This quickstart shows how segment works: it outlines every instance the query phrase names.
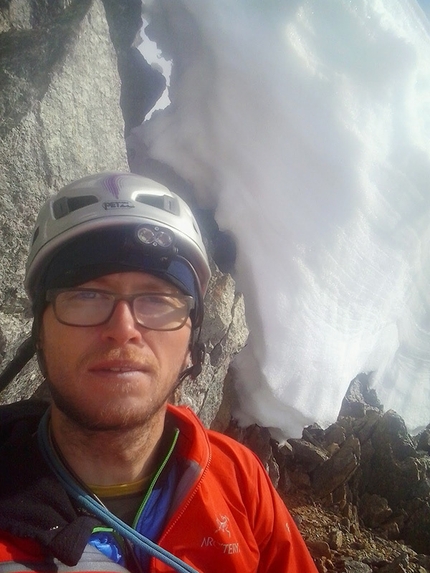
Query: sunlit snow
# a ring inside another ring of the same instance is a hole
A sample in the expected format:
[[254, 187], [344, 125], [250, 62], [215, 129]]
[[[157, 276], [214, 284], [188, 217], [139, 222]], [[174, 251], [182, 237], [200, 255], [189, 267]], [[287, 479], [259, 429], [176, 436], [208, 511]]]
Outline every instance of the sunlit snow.
[[151, 39], [156, 40], [166, 59], [173, 58], [169, 108], [156, 112], [133, 136], [147, 145], [151, 156], [172, 166], [180, 175], [194, 184], [202, 206], [215, 206], [218, 226], [235, 234], [238, 250], [236, 278], [238, 289], [244, 292], [251, 335], [249, 343], [238, 359], [240, 407], [236, 413], [243, 423], [255, 422], [278, 428], [287, 435], [299, 436], [304, 425], [315, 422], [325, 426], [336, 419], [343, 396], [351, 380], [360, 372], [375, 371], [373, 383], [385, 408], [397, 410], [413, 433], [430, 422], [430, 53], [429, 22], [415, 0], [233, 0], [155, 0], [147, 5]]

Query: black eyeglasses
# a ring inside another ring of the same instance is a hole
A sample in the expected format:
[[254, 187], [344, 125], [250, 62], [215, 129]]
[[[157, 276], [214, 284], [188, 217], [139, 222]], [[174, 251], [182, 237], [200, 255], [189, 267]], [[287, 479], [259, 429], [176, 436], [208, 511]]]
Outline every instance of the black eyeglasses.
[[119, 301], [126, 301], [129, 305], [135, 320], [138, 324], [152, 330], [167, 331], [180, 329], [185, 324], [194, 305], [193, 297], [180, 294], [156, 293], [141, 293], [126, 295], [101, 290], [80, 288], [64, 288], [62, 289], [51, 289], [46, 292], [46, 300], [52, 303], [55, 316], [60, 323], [72, 326], [98, 326], [109, 321]]

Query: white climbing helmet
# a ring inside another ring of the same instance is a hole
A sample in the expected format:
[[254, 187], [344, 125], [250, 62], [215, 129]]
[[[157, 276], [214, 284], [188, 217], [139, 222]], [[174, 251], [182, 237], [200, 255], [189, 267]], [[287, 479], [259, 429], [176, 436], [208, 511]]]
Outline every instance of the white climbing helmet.
[[[25, 288], [32, 303], [43, 286], [44, 277], [54, 259], [62, 259], [63, 249], [67, 256], [67, 247], [85, 239], [84, 259], [88, 255], [87, 265], [91, 264], [90, 246], [93, 250], [93, 259], [97, 262], [99, 256], [104, 257], [106, 252], [114, 250], [115, 241], [97, 246], [97, 238], [127, 236], [127, 243], [121, 252], [128, 252], [127, 247], [137, 256], [146, 256], [151, 261], [155, 259], [165, 262], [166, 268], [172, 262], [187, 264], [193, 272], [200, 305], [207, 288], [210, 277], [209, 262], [198, 225], [188, 205], [177, 195], [164, 186], [150, 179], [130, 173], [108, 172], [85, 177], [70, 184], [63, 188], [43, 205], [36, 222], [26, 267]], [[67, 259], [63, 269], [67, 274]]]

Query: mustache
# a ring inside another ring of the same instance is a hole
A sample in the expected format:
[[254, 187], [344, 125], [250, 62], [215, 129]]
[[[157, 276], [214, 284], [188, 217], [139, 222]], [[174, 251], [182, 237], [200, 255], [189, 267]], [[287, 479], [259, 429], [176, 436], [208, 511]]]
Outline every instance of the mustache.
[[83, 364], [90, 366], [100, 362], [119, 361], [140, 364], [146, 368], [146, 369], [157, 370], [157, 363], [155, 358], [149, 353], [145, 353], [141, 348], [136, 349], [132, 348], [112, 348], [96, 351], [90, 351], [82, 359]]

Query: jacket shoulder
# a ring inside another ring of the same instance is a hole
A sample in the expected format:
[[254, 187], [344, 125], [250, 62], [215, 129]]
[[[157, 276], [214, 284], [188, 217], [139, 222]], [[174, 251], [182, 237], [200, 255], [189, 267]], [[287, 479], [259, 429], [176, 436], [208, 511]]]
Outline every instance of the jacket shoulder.
[[29, 399], [11, 403], [0, 405], [0, 431], [4, 431], [23, 421], [36, 422], [41, 418], [49, 406], [48, 402], [32, 399]]

